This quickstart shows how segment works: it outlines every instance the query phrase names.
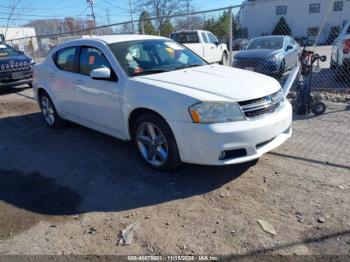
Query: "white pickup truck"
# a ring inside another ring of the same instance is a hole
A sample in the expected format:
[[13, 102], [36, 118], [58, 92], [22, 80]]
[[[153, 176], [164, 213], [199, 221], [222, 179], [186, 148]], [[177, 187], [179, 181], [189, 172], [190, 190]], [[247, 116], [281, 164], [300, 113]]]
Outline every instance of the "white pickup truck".
[[170, 38], [175, 41], [184, 45], [203, 58], [210, 63], [219, 63], [223, 65], [228, 65], [228, 50], [227, 45], [220, 42], [214, 34], [208, 31], [198, 30], [192, 31], [184, 31], [171, 33]]
[[350, 70], [350, 19], [347, 24], [344, 27], [342, 31], [335, 41], [333, 42], [332, 47], [331, 69], [336, 73], [336, 76], [337, 80], [343, 80], [347, 77], [349, 76]]

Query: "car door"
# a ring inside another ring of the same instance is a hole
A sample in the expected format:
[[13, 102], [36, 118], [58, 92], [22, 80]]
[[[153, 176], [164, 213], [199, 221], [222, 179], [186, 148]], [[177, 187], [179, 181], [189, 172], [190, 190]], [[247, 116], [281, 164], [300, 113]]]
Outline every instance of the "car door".
[[203, 52], [203, 57], [206, 61], [211, 62], [212, 58], [210, 57], [211, 51], [211, 50], [213, 46], [210, 42], [209, 40], [206, 32], [201, 32], [200, 34], [202, 41], [201, 40], [202, 44]]
[[[121, 131], [122, 127], [120, 100], [120, 85], [116, 74], [106, 57], [99, 48], [92, 46], [81, 46], [79, 54], [79, 62], [78, 69], [79, 77], [76, 78], [76, 94], [79, 111], [79, 117], [83, 121], [95, 125], [96, 128], [109, 131], [114, 130]], [[100, 80], [92, 79], [90, 76], [91, 71], [95, 69], [104, 68], [104, 67], [110, 69], [111, 73], [111, 78], [107, 80]]]
[[222, 57], [221, 58], [221, 54], [222, 56], [220, 48], [218, 46], [219, 41], [218, 40], [212, 33], [208, 32], [207, 31], [207, 36], [209, 40], [209, 48], [205, 49], [208, 50], [208, 56], [210, 60], [211, 63], [218, 62], [220, 61]]
[[48, 69], [48, 80], [52, 88], [52, 90], [55, 96], [55, 99], [59, 106], [61, 112], [66, 115], [78, 115], [78, 110], [75, 103], [75, 82], [77, 75], [77, 67], [78, 47], [74, 46], [70, 47], [62, 48], [55, 53], [53, 57], [54, 65]]

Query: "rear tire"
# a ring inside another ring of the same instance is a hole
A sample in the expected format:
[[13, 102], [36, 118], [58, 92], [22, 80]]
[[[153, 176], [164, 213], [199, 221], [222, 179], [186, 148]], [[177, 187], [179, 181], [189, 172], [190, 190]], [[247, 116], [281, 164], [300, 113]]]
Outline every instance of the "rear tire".
[[65, 122], [58, 114], [56, 109], [49, 95], [44, 91], [42, 91], [39, 96], [39, 103], [43, 118], [46, 123], [49, 127], [53, 129], [57, 129], [63, 126]]
[[148, 113], [139, 117], [132, 125], [132, 136], [133, 142], [139, 154], [143, 160], [148, 166], [157, 171], [168, 171], [178, 166], [181, 162], [176, 141], [174, 136], [169, 126], [162, 117], [154, 113]]

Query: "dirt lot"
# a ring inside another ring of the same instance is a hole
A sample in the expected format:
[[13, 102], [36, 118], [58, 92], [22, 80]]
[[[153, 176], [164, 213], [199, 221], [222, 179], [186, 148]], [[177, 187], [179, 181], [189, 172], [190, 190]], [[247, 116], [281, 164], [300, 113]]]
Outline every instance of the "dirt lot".
[[[72, 124], [61, 130], [53, 131], [46, 127], [33, 100], [31, 89], [13, 89], [1, 93], [0, 100], [0, 254], [211, 254], [242, 254], [248, 256], [258, 254], [350, 254], [350, 107], [343, 103], [329, 104], [328, 113], [320, 117], [294, 118], [294, 135], [285, 145], [261, 158], [258, 162], [226, 167], [210, 167], [185, 165], [170, 173], [155, 173], [143, 165], [130, 144]], [[120, 231], [133, 222], [141, 223], [130, 246], [118, 245]], [[258, 223], [258, 219], [266, 220], [275, 228], [276, 236], [264, 232]]]

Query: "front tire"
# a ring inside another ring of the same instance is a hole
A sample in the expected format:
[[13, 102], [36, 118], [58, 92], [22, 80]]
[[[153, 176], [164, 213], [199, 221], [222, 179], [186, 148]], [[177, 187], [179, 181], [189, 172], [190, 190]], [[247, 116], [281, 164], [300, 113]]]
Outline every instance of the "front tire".
[[55, 129], [62, 127], [64, 123], [64, 120], [59, 116], [55, 107], [49, 95], [44, 91], [43, 90], [39, 96], [39, 103], [43, 118], [46, 123], [50, 128]]
[[181, 163], [177, 145], [175, 138], [169, 126], [163, 118], [156, 114], [148, 113], [141, 116], [134, 122], [132, 130], [133, 135], [132, 135], [134, 144], [140, 156], [148, 166], [158, 171], [167, 171], [177, 167]]

